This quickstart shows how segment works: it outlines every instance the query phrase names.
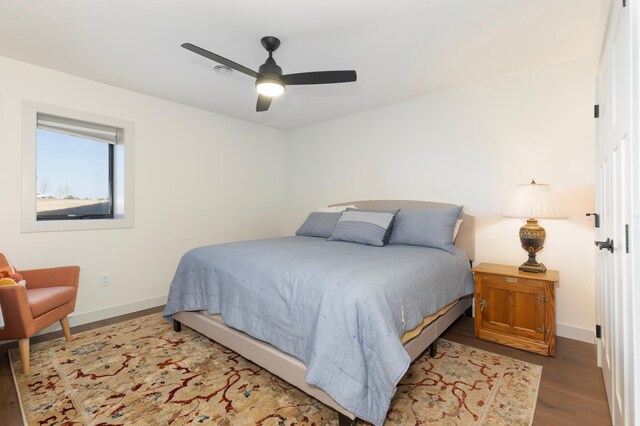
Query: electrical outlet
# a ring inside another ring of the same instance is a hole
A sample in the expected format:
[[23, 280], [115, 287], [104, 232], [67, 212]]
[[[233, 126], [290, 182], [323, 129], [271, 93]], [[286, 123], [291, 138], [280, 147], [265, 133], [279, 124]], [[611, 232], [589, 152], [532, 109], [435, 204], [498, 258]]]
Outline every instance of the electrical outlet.
[[108, 273], [102, 273], [100, 276], [99, 280], [100, 286], [104, 287], [112, 285], [111, 284], [111, 275]]

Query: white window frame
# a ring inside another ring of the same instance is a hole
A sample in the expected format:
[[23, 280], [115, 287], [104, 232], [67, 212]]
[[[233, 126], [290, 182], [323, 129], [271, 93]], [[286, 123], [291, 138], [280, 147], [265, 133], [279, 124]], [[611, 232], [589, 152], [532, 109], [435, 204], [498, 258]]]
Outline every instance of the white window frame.
[[[130, 228], [134, 227], [134, 189], [135, 127], [133, 122], [86, 112], [31, 101], [23, 100], [22, 117], [22, 232], [41, 232]], [[118, 134], [117, 141], [114, 147], [114, 190], [113, 196], [114, 208], [114, 218], [78, 220], [37, 220], [36, 209], [36, 199], [37, 183], [36, 174], [37, 118], [39, 113], [61, 117], [118, 128]]]

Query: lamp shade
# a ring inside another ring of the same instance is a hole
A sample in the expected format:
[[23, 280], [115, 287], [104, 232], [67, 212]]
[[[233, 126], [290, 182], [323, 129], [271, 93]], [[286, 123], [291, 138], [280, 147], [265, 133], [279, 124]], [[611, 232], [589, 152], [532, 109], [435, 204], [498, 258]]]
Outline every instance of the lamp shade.
[[515, 194], [511, 200], [508, 206], [503, 213], [503, 217], [526, 218], [551, 219], [565, 219], [567, 216], [556, 196], [552, 192], [548, 184], [538, 184], [533, 181], [529, 184], [520, 184]]

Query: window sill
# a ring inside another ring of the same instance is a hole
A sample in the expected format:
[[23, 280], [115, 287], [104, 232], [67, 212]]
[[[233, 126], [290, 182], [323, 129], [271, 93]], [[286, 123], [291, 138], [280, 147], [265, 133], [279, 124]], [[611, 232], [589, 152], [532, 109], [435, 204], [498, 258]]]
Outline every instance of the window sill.
[[22, 224], [22, 233], [39, 232], [72, 231], [85, 230], [117, 229], [134, 228], [134, 220], [125, 218], [117, 218], [115, 219], [106, 219], [62, 220], [47, 220], [43, 221], [29, 220], [24, 220]]

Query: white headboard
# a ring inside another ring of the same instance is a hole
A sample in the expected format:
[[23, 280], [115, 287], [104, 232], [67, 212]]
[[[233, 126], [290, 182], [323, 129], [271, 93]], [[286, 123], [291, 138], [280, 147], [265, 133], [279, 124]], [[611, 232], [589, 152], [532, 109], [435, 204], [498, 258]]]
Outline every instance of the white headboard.
[[[384, 210], [434, 208], [444, 208], [457, 206], [453, 204], [426, 201], [404, 200], [363, 200], [361, 201], [353, 201], [335, 204], [332, 206], [351, 205], [355, 205], [361, 209]], [[464, 250], [470, 261], [475, 260], [475, 218], [467, 213], [463, 210], [461, 218], [463, 221], [461, 225], [456, 239], [454, 245]]]

